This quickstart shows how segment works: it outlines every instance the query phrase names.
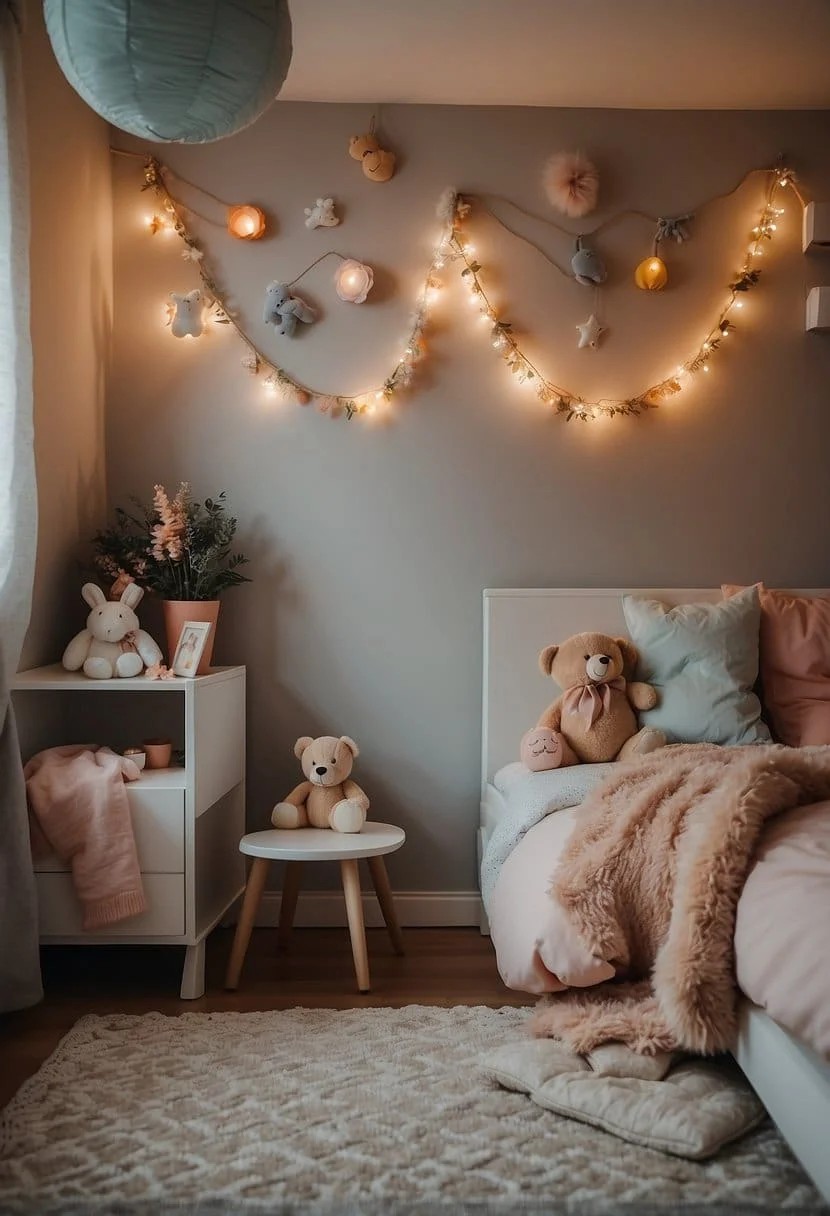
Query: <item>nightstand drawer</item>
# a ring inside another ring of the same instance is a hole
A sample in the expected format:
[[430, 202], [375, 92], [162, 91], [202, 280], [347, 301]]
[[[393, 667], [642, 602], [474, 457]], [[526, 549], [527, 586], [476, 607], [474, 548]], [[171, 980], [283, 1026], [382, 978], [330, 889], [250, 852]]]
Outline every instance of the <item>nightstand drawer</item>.
[[[132, 823], [141, 871], [148, 874], [180, 874], [184, 873], [185, 843], [185, 795], [182, 789], [142, 788], [141, 781], [127, 787]], [[64, 873], [71, 868], [53, 855], [37, 862], [35, 868], [37, 873]]]
[[163, 874], [146, 874], [141, 876], [149, 908], [146, 912], [86, 933], [82, 928], [82, 910], [74, 891], [71, 875], [64, 873], [41, 873], [36, 874], [36, 884], [39, 914], [39, 930], [41, 938], [73, 936], [81, 934], [90, 938], [98, 936], [182, 936], [185, 931], [185, 892], [183, 875]]

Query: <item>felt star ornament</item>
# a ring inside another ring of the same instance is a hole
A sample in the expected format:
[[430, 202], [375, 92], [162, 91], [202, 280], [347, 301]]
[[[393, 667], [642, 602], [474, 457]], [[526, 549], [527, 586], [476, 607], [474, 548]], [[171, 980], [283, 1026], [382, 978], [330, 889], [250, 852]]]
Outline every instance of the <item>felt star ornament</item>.
[[591, 314], [587, 321], [575, 327], [579, 332], [578, 348], [587, 348], [596, 349], [598, 345], [599, 339], [605, 330], [599, 323], [595, 315]]

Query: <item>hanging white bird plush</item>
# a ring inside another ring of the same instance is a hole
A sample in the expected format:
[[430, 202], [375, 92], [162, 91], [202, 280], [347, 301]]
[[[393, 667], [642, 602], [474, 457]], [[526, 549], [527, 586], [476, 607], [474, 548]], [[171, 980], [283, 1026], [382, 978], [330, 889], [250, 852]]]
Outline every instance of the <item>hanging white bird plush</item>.
[[577, 282], [583, 285], [590, 286], [599, 285], [605, 281], [607, 274], [604, 263], [598, 254], [593, 250], [583, 245], [583, 237], [578, 237], [576, 243], [576, 250], [571, 261], [572, 270]]
[[181, 338], [187, 336], [198, 337], [203, 333], [204, 325], [203, 316], [204, 302], [202, 294], [198, 288], [186, 294], [170, 293], [170, 298], [175, 307], [175, 313], [171, 323], [171, 331], [174, 337]]

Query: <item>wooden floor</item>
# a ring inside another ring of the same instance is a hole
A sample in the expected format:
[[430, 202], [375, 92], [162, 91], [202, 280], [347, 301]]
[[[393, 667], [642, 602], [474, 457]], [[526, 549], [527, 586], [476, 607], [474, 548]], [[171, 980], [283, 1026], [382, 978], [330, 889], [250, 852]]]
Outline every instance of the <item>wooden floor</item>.
[[233, 930], [216, 929], [207, 943], [207, 987], [205, 996], [193, 1002], [177, 999], [184, 949], [173, 947], [49, 947], [42, 952], [45, 999], [38, 1007], [0, 1017], [0, 1107], [4, 1106], [25, 1078], [36, 1070], [78, 1018], [90, 1013], [161, 1011], [168, 1014], [196, 1011], [255, 1011], [299, 1006], [340, 1008], [416, 1004], [439, 1005], [524, 1005], [533, 999], [506, 990], [498, 975], [490, 939], [471, 929], [404, 929], [405, 957], [395, 956], [385, 930], [367, 930], [372, 992], [362, 996], [357, 993], [348, 936], [346, 929], [296, 929], [288, 951], [277, 951], [275, 929], [255, 930], [238, 992], [225, 992], [222, 983]]

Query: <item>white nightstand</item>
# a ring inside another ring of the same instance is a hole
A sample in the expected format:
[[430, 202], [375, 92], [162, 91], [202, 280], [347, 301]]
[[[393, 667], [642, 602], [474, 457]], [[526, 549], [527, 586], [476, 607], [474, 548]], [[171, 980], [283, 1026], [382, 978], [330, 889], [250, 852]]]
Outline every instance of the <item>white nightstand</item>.
[[82, 931], [81, 912], [67, 867], [55, 857], [36, 864], [41, 942], [71, 944], [163, 944], [187, 946], [180, 994], [183, 999], [196, 999], [204, 993], [204, 940], [244, 889], [245, 873], [237, 842], [245, 829], [245, 667], [216, 668], [203, 677], [153, 682], [142, 677], [94, 681], [56, 665], [18, 673], [11, 687], [24, 760], [43, 748], [63, 744], [95, 742], [119, 750], [157, 735], [172, 738], [174, 750], [184, 751], [184, 766], [143, 772], [139, 780], [126, 785], [149, 910], [101, 931]]

